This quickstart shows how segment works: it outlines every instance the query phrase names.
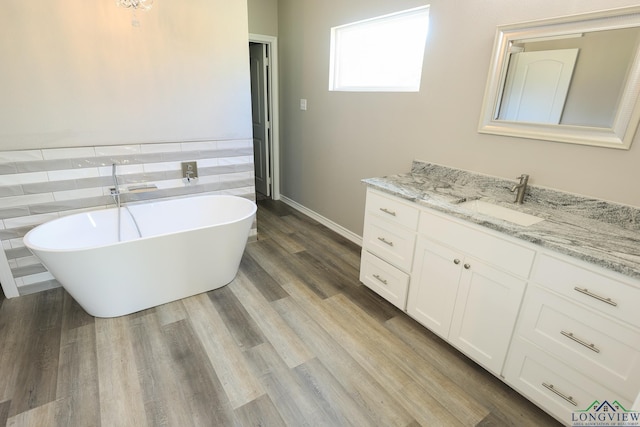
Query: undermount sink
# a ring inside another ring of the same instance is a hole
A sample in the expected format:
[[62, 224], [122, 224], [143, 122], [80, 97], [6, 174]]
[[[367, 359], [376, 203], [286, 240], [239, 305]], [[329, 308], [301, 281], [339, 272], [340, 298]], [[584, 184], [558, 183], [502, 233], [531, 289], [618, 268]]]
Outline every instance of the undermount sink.
[[459, 206], [477, 213], [514, 223], [523, 226], [529, 226], [535, 224], [544, 220], [545, 219], [521, 212], [481, 200], [472, 200], [461, 203]]

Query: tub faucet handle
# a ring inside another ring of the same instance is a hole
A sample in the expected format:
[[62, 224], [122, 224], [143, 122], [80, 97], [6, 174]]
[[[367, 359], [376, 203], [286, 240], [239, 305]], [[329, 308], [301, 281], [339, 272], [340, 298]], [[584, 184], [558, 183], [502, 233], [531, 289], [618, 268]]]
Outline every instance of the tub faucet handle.
[[181, 165], [182, 173], [182, 177], [186, 179], [187, 183], [191, 183], [191, 181], [195, 181], [198, 177], [197, 162], [193, 161], [189, 162], [182, 162]]

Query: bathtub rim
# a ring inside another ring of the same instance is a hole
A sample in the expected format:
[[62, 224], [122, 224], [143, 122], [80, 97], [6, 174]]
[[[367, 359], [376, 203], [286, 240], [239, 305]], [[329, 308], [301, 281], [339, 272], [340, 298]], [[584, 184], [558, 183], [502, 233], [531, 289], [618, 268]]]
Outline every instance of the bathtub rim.
[[[28, 238], [36, 229], [46, 225], [77, 216], [79, 217], [96, 212], [113, 211], [117, 211], [117, 207], [97, 209], [90, 211], [72, 214], [51, 220], [38, 225], [25, 234], [22, 239], [25, 246], [31, 251], [52, 252], [70, 252], [82, 250], [92, 250], [112, 246], [117, 246], [137, 241], [145, 240], [187, 232], [196, 231], [212, 227], [222, 226], [243, 221], [255, 216], [257, 212], [257, 205], [255, 201], [245, 197], [233, 195], [213, 194], [199, 195], [188, 197], [181, 197], [162, 200], [155, 199], [151, 201], [144, 201], [133, 204], [127, 204], [131, 207], [148, 204], [155, 204], [195, 198], [223, 198], [242, 199], [252, 204], [251, 212], [245, 215], [237, 217], [232, 220], [176, 231], [164, 233], [160, 233], [149, 236], [140, 237], [119, 241], [115, 241], [107, 244], [77, 247], [60, 249], [45, 247], [35, 244]], [[128, 209], [124, 209], [126, 215], [129, 215]], [[125, 208], [124, 204], [121, 208]]]

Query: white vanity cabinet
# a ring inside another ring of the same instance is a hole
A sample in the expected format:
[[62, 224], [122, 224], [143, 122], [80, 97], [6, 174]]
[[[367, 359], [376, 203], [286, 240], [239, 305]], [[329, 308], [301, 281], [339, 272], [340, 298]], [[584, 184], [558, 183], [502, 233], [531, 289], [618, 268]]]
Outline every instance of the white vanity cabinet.
[[461, 221], [370, 188], [367, 194], [360, 279], [364, 284], [445, 339], [498, 376], [502, 369], [529, 273], [531, 269], [535, 251], [483, 227]]
[[640, 281], [455, 217], [369, 188], [367, 198], [360, 280], [368, 286], [467, 355], [563, 423], [570, 425], [574, 411], [585, 411], [596, 401], [621, 405], [628, 410], [640, 411]]
[[415, 241], [415, 235], [418, 222], [419, 210], [417, 206], [394, 197], [374, 190], [369, 189], [367, 193], [361, 267], [360, 272], [360, 281], [387, 300], [401, 309], [405, 310], [409, 279], [409, 273], [412, 266]]
[[[407, 311], [410, 315], [495, 374], [500, 375], [508, 349], [526, 284], [525, 278], [530, 270], [535, 252], [529, 249], [498, 237], [494, 233], [424, 210], [421, 214], [418, 240], [410, 284]], [[509, 270], [515, 270], [519, 276]]]
[[640, 315], [637, 304], [640, 299], [640, 289], [636, 282], [580, 261], [554, 254], [542, 252], [537, 261], [524, 300], [515, 336], [505, 370], [506, 380], [523, 394], [561, 420], [570, 420], [573, 412], [586, 409], [595, 401], [617, 401], [629, 411], [640, 390]]

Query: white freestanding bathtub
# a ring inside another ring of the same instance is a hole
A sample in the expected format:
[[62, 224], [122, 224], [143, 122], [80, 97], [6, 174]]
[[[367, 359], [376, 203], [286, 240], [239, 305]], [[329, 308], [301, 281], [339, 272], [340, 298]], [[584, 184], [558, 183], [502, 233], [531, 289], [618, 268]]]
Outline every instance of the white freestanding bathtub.
[[[24, 238], [25, 245], [39, 258], [51, 273], [80, 305], [90, 314], [97, 317], [115, 317], [135, 312], [221, 287], [233, 280], [237, 273], [257, 208], [254, 202], [237, 196], [211, 195], [130, 205], [128, 210], [123, 207], [121, 211], [122, 242], [117, 239], [117, 208], [72, 215], [42, 224], [30, 231]], [[130, 214], [134, 216], [139, 226], [142, 237], [138, 235]]]

